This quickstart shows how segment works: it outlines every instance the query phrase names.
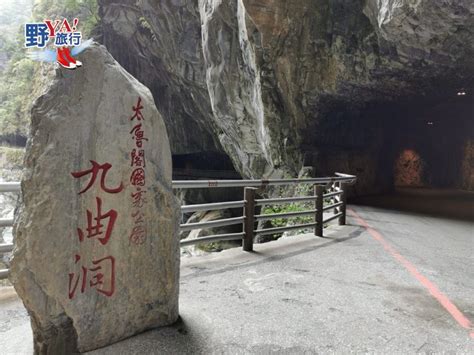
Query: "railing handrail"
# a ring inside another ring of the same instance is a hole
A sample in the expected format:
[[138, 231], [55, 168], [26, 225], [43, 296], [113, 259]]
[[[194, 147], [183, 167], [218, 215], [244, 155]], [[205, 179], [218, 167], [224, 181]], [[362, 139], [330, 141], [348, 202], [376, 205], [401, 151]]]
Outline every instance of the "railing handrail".
[[[298, 179], [240, 180], [178, 180], [172, 181], [173, 189], [215, 188], [232, 187], [244, 187], [244, 200], [188, 205], [181, 206], [181, 213], [238, 208], [243, 208], [243, 215], [239, 217], [234, 217], [215, 220], [181, 224], [180, 231], [190, 231], [196, 229], [214, 228], [238, 224], [242, 224], [242, 233], [227, 233], [207, 236], [194, 239], [185, 239], [180, 242], [181, 246], [223, 240], [230, 240], [239, 239], [243, 241], [243, 250], [248, 251], [253, 250], [253, 239], [255, 235], [262, 235], [280, 233], [291, 230], [310, 228], [314, 228], [316, 236], [323, 236], [323, 225], [333, 220], [338, 219], [340, 225], [345, 224], [346, 210], [346, 186], [356, 182], [357, 176], [335, 172], [335, 176], [329, 177]], [[269, 186], [288, 185], [293, 184], [314, 184], [314, 194], [310, 196], [303, 196], [255, 199], [257, 189]], [[316, 207], [310, 210], [268, 214], [255, 214], [255, 210], [260, 206], [314, 201]], [[309, 215], [313, 218], [313, 222], [272, 228], [254, 229], [254, 225], [259, 221], [281, 218], [287, 219]], [[0, 182], [0, 193], [21, 192], [20, 182]], [[0, 222], [0, 227], [13, 226], [13, 218], [2, 218]], [[1, 244], [0, 253], [10, 252], [13, 248], [13, 244]], [[7, 278], [8, 269], [0, 270], [0, 279]], [[333, 209], [335, 213], [324, 219], [323, 212]], [[323, 207], [324, 200], [333, 202]]]
[[0, 193], [9, 192], [17, 192], [21, 191], [20, 182], [0, 182]]
[[[336, 182], [341, 182], [350, 183], [356, 180], [356, 176], [347, 174], [335, 173], [336, 176], [332, 177], [311, 178], [301, 179], [296, 178], [292, 179], [256, 179], [244, 180], [242, 179], [234, 180], [176, 180], [172, 181], [172, 185], [173, 189], [183, 189], [206, 188], [233, 187], [259, 187], [283, 185], [298, 184], [328, 184]], [[5, 192], [17, 192], [21, 191], [20, 182], [0, 182], [0, 193]]]
[[233, 201], [221, 202], [201, 204], [183, 205], [181, 207], [181, 212], [184, 213], [203, 211], [216, 210], [236, 208], [241, 208], [245, 205], [245, 200], [236, 200], [238, 201]]
[[292, 179], [257, 179], [245, 180], [241, 179], [237, 180], [173, 180], [172, 185], [173, 189], [184, 189], [207, 188], [238, 187], [260, 187], [284, 185], [297, 184], [331, 184], [337, 182], [351, 183], [356, 180], [356, 176], [346, 174], [336, 173], [336, 176], [332, 177], [311, 178], [301, 179], [296, 178]]

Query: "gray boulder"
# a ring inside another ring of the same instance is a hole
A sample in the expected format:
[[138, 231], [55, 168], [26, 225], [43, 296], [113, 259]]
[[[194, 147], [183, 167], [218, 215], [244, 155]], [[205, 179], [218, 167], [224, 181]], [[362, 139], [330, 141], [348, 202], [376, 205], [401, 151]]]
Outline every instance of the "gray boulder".
[[165, 126], [149, 90], [123, 69], [102, 46], [93, 45], [80, 56], [83, 66], [74, 71], [58, 70], [56, 78], [32, 108], [32, 130], [26, 153], [22, 190], [23, 201], [15, 223], [16, 247], [12, 263], [11, 278], [31, 317], [36, 353], [57, 354], [91, 350], [110, 344], [150, 328], [174, 323], [178, 316], [179, 243], [178, 237], [179, 207], [171, 186], [172, 169], [170, 148]]

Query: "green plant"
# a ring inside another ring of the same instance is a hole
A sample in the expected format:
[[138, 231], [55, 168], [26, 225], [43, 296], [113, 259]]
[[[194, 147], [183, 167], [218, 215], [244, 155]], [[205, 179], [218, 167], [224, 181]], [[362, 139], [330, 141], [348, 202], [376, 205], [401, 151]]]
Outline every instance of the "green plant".
[[[302, 202], [280, 205], [268, 205], [262, 208], [262, 212], [261, 213], [266, 215], [271, 214], [295, 212], [302, 212], [316, 209], [313, 201]], [[280, 197], [297, 196], [312, 196], [314, 193], [314, 187], [310, 184], [302, 184], [295, 187], [281, 187], [275, 191], [275, 194]], [[314, 216], [309, 215], [307, 216], [303, 216], [279, 218], [272, 219], [267, 222], [267, 227], [283, 227], [289, 225], [305, 224], [314, 222]], [[323, 205], [326, 206], [333, 204], [335, 202], [330, 198], [323, 198]], [[271, 239], [276, 239], [281, 236], [281, 233], [272, 235]]]
[[18, 148], [0, 147], [0, 157], [2, 161], [2, 164], [4, 168], [21, 168], [23, 164], [23, 160], [25, 151], [23, 148]]
[[[280, 205], [276, 205], [266, 206], [261, 213], [266, 214], [284, 213], [293, 212], [301, 212], [309, 210], [311, 208], [307, 204], [301, 203], [291, 203], [293, 204]], [[287, 225], [291, 220], [291, 224], [300, 224], [309, 223], [313, 220], [311, 216], [301, 216], [297, 217], [292, 217], [280, 218], [272, 219], [270, 223], [274, 227], [281, 227]]]

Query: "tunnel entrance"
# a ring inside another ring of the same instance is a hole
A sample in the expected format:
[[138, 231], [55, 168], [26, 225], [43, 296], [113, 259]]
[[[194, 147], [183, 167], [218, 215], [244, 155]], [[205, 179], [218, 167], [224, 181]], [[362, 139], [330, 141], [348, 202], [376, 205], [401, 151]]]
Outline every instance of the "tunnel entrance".
[[447, 100], [412, 102], [396, 112], [384, 133], [385, 137], [389, 138], [387, 142], [391, 147], [393, 166], [393, 185], [397, 187], [401, 186], [439, 188], [463, 189], [471, 179], [471, 175], [473, 167], [469, 157], [470, 150], [466, 148], [471, 146], [474, 141], [474, 105], [471, 97], [459, 96], [455, 93]]
[[234, 168], [231, 160], [226, 154], [215, 152], [195, 152], [197, 153], [183, 154], [175, 154], [172, 156], [173, 164], [173, 180], [186, 179], [199, 179], [203, 178], [212, 179], [240, 179], [241, 177]]
[[392, 191], [401, 186], [450, 189], [474, 189], [474, 103], [471, 89], [453, 90], [430, 96], [403, 97], [397, 100], [372, 102], [361, 105], [355, 105], [346, 101], [329, 97], [320, 102], [322, 114], [303, 134], [305, 165], [312, 166], [317, 176], [324, 176], [340, 170], [358, 175], [357, 185], [351, 189], [353, 195], [377, 194]]
[[[173, 164], [173, 180], [197, 180], [202, 179], [209, 180], [232, 179], [241, 179], [240, 175], [234, 168], [231, 159], [224, 153], [210, 151], [197, 152], [186, 154], [175, 154], [172, 156]], [[240, 188], [226, 188], [224, 189], [185, 189], [176, 191], [176, 195], [183, 205], [208, 203], [240, 200], [244, 191]], [[182, 223], [186, 222], [193, 214], [183, 215]], [[226, 211], [230, 216], [234, 216], [235, 210]]]

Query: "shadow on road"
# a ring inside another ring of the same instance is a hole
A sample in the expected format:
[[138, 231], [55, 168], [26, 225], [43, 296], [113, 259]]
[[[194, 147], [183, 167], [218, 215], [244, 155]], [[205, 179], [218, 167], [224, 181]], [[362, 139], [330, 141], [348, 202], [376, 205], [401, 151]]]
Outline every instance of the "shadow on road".
[[349, 202], [355, 205], [373, 206], [396, 211], [406, 211], [440, 217], [444, 217], [474, 221], [474, 192], [455, 190], [451, 190], [420, 188], [397, 188], [393, 193], [382, 195], [367, 196], [352, 198]]
[[[356, 228], [345, 237], [333, 236], [321, 238], [315, 237], [315, 240], [309, 240], [297, 241], [297, 237], [292, 237], [294, 241], [291, 246], [291, 251], [286, 247], [279, 247], [275, 242], [275, 248], [267, 248], [264, 252], [256, 251], [249, 253], [260, 258], [254, 261], [248, 261], [232, 265], [228, 265], [212, 270], [208, 270], [196, 269], [200, 276], [206, 276], [213, 275], [236, 270], [245, 267], [252, 267], [274, 261], [279, 261], [299, 255], [313, 252], [313, 251], [324, 248], [359, 237], [365, 230], [363, 227], [353, 225], [352, 228]], [[182, 280], [195, 277], [195, 273], [181, 276]], [[324, 240], [326, 241], [322, 243], [318, 242]], [[319, 244], [314, 245], [314, 241]]]

